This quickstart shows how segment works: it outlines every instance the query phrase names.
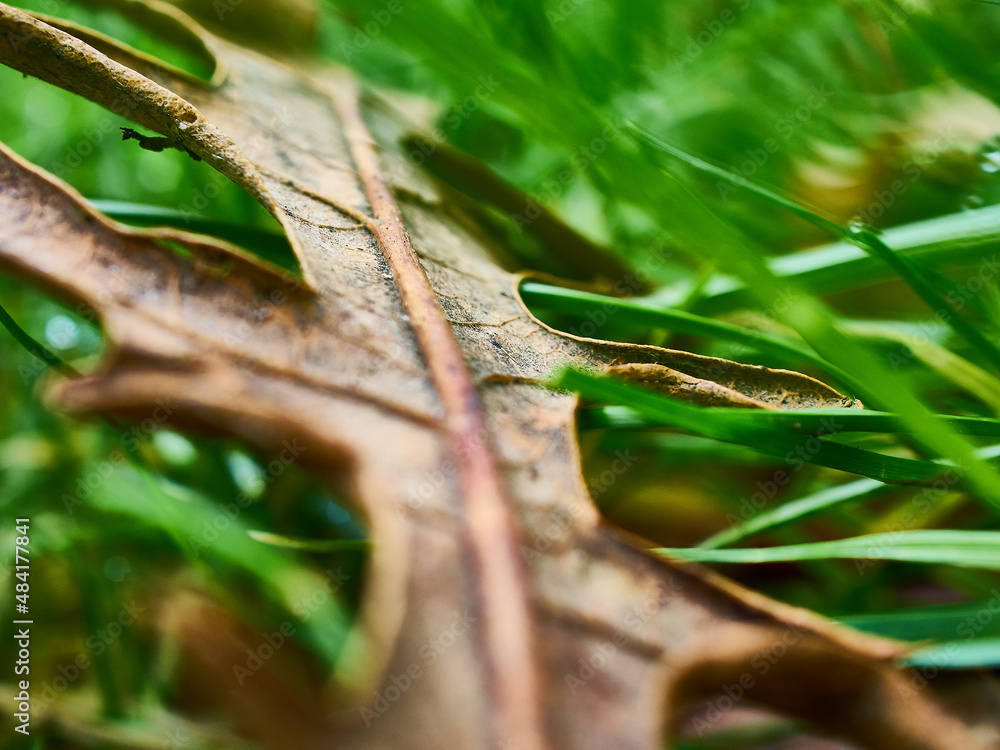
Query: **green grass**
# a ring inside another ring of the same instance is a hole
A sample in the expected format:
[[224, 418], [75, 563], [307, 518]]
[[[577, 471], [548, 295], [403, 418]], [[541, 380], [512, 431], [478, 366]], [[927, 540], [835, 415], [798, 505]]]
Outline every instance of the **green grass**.
[[[427, 0], [364, 32], [384, 0], [346, 0], [323, 5], [318, 52], [357, 68], [368, 81], [429, 97], [439, 104], [432, 135], [470, 155], [546, 209], [631, 272], [585, 292], [534, 279], [522, 283], [521, 296], [533, 312], [558, 329], [804, 371], [863, 401], [868, 410], [779, 412], [701, 408], [589, 373], [565, 372], [559, 384], [588, 398], [580, 418], [585, 477], [608, 518], [678, 555], [705, 562], [783, 560], [773, 565], [727, 565], [725, 571], [746, 585], [869, 631], [920, 642], [909, 663], [950, 668], [998, 665], [997, 625], [982, 625], [1000, 581], [996, 568], [1000, 476], [994, 466], [1000, 410], [1000, 302], [992, 258], [1000, 248], [1000, 154], [1000, 67], [995, 54], [1000, 15], [991, 4], [937, 0], [918, 10], [883, 2], [721, 3], [596, 2]], [[194, 586], [262, 630], [289, 618], [330, 567], [343, 566], [353, 582], [303, 623], [301, 642], [328, 668], [336, 663], [356, 604], [364, 557], [363, 531], [342, 502], [301, 471], [266, 482], [267, 456], [174, 433], [144, 434], [122, 462], [109, 462], [128, 427], [80, 422], [47, 410], [40, 395], [53, 370], [88, 372], [101, 356], [103, 337], [93, 321], [12, 279], [0, 278], [0, 318], [12, 335], [0, 337], [0, 509], [33, 517], [38, 592], [47, 592], [40, 643], [76, 643], [113, 617], [120, 599]], [[117, 139], [124, 120], [6, 69], [0, 69], [0, 140], [73, 185], [113, 218], [137, 226], [171, 226], [216, 236], [294, 271], [296, 266], [274, 221], [235, 187], [181, 153], [150, 154]], [[160, 740], [152, 715], [175, 714], [171, 645], [128, 630], [72, 689], [96, 697], [111, 734], [126, 721]], [[213, 72], [201, 53], [104, 11], [55, 2], [56, 8], [203, 78]], [[486, 207], [493, 237], [524, 271], [543, 265], [524, 204], [515, 211]], [[746, 747], [798, 729], [784, 724], [736, 735], [683, 740], [683, 748]], [[191, 542], [241, 493], [251, 500], [212, 550], [196, 550]], [[64, 657], [53, 644], [37, 654], [39, 673], [52, 674]], [[110, 466], [110, 473], [70, 515], [65, 503]], [[191, 722], [192, 742], [211, 746], [211, 733]], [[414, 134], [429, 136], [423, 110], [411, 118]], [[620, 476], [610, 469], [623, 454], [636, 457]], [[56, 747], [55, 734], [41, 733], [35, 747]], [[641, 289], [642, 297], [603, 295]]]
[[[577, 391], [588, 398], [624, 405], [635, 411], [647, 426], [669, 426], [682, 428], [717, 440], [740, 444], [795, 466], [805, 462], [875, 478], [885, 482], [932, 483], [945, 471], [944, 466], [953, 464], [887, 455], [846, 445], [829, 438], [843, 433], [861, 431], [881, 433], [909, 429], [909, 425], [898, 415], [853, 411], [849, 409], [821, 409], [774, 413], [762, 410], [699, 407], [640, 388], [577, 370], [566, 370], [554, 382], [555, 386]], [[950, 425], [973, 434], [997, 435], [1000, 421], [980, 418], [950, 420]], [[997, 512], [1000, 507], [988, 496], [983, 499]], [[604, 426], [616, 426], [612, 420], [604, 420]], [[965, 476], [968, 470], [959, 466], [959, 473]], [[630, 415], [625, 421], [635, 421]]]
[[1000, 570], [1000, 532], [987, 531], [937, 530], [915, 530], [894, 532], [822, 542], [786, 546], [736, 549], [678, 548], [653, 550], [659, 554], [695, 561], [726, 563], [761, 563], [824, 559], [889, 560]]

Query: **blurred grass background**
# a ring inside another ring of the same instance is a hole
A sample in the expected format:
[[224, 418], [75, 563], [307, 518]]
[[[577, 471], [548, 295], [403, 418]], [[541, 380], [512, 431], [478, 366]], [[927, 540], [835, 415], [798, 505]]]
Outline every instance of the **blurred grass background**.
[[[867, 406], [902, 393], [940, 414], [992, 418], [1000, 414], [1000, 386], [988, 347], [997, 347], [1000, 303], [991, 259], [1000, 247], [1000, 62], [995, 54], [1000, 6], [969, 0], [800, 2], [733, 0], [679, 4], [601, 0], [344, 0], [320, 5], [312, 49], [294, 41], [281, 52], [315, 52], [356, 69], [373, 87], [371, 106], [390, 108], [413, 124], [413, 168], [425, 168], [476, 201], [517, 268], [589, 274], [587, 254], [572, 268], [540, 236], [535, 214], [543, 209], [573, 229], [565, 241], [601, 252], [628, 270], [591, 291], [640, 293], [640, 309], [535, 283], [523, 293], [535, 313], [562, 330], [598, 337], [657, 344], [754, 363], [798, 369], [845, 388], [835, 370], [861, 379]], [[0, 503], [6, 516], [32, 517], [32, 603], [42, 632], [34, 658], [55, 677], [133, 599], [153, 605], [188, 587], [207, 592], [261, 630], [273, 630], [339, 566], [353, 583], [303, 621], [303, 642], [322, 663], [331, 664], [355, 603], [363, 556], [355, 548], [323, 553], [290, 549], [297, 538], [359, 539], [364, 532], [342, 503], [292, 466], [271, 478], [268, 456], [171, 432], [168, 419], [122, 441], [130, 426], [82, 424], [47, 411], [40, 395], [51, 374], [10, 336], [0, 336]], [[989, 532], [998, 528], [990, 466], [938, 490], [879, 483], [809, 461], [791, 462], [755, 450], [757, 424], [742, 442], [676, 428], [668, 407], [580, 382], [591, 401], [580, 431], [588, 483], [605, 516], [663, 548], [799, 545], [887, 532]], [[125, 121], [57, 89], [0, 68], [0, 139], [97, 202], [134, 222], [166, 221], [234, 237], [251, 250], [288, 264], [272, 237], [276, 223], [242, 192], [180, 152], [151, 153], [119, 140]], [[721, 567], [724, 573], [775, 597], [885, 634], [977, 648], [961, 664], [952, 651], [923, 652], [928, 664], [1000, 666], [1000, 620], [980, 618], [997, 594], [996, 566], [970, 536], [923, 562], [813, 559]], [[87, 735], [113, 746], [161, 746], [165, 717], [185, 717], [189, 746], [243, 746], [205, 728], [206, 714], [182, 702], [171, 649], [146, 616], [119, 637], [65, 690], [85, 703], [54, 702], [55, 720], [33, 747], [78, 746]], [[881, 260], [755, 191], [669, 155], [639, 133], [803, 204], [834, 225], [871, 224], [890, 247], [905, 253], [955, 314], [965, 317], [986, 340], [987, 349], [963, 339]], [[30, 335], [80, 370], [95, 366], [103, 343], [94, 323], [13, 279], [0, 276], [0, 303]], [[205, 77], [202, 62], [99, 5], [41, 0], [30, 8], [84, 23]], [[914, 413], [911, 438], [873, 428], [828, 439], [900, 459], [963, 459], [962, 443], [936, 441], [940, 426]], [[233, 543], [201, 549], [193, 541], [242, 492], [249, 506], [225, 531]], [[241, 13], [278, 18], [282, 5], [248, 1], [224, 14], [209, 8], [205, 20], [220, 30], [236, 28]], [[992, 460], [990, 429], [964, 439]], [[461, 174], [450, 168], [457, 154], [489, 169]], [[700, 328], [650, 312], [699, 315]], [[748, 519], [758, 525], [721, 541], [717, 535]], [[759, 746], [748, 729], [746, 741], [727, 735], [723, 747]], [[786, 349], [762, 347], [765, 337], [786, 343]], [[925, 552], [941, 540], [916, 537]], [[431, 100], [430, 108], [396, 92]]]

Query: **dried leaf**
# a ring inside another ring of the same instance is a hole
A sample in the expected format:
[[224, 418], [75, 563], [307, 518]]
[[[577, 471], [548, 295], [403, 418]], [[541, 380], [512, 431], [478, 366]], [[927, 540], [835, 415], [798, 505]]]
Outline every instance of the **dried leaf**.
[[[367, 517], [374, 543], [358, 636], [336, 681], [333, 718], [296, 700], [271, 700], [256, 687], [237, 688], [229, 668], [240, 647], [188, 618], [179, 629], [205, 639], [199, 651], [260, 733], [276, 747], [655, 748], [685, 708], [734, 684], [756, 700], [879, 748], [996, 747], [1000, 737], [988, 711], [965, 720], [892, 664], [900, 646], [834, 627], [815, 615], [767, 600], [694, 566], [655, 559], [602, 526], [581, 478], [573, 421], [575, 398], [537, 386], [557, 367], [624, 368], [695, 400], [770, 408], [837, 403], [841, 396], [811, 378], [677, 352], [578, 339], [550, 330], [527, 313], [516, 294], [516, 278], [496, 266], [484, 244], [443, 206], [434, 185], [411, 168], [396, 145], [404, 130], [385, 113], [368, 107], [346, 72], [292, 67], [199, 31], [175, 9], [153, 3], [121, 3], [181, 24], [219, 59], [214, 83], [201, 82], [64, 23], [62, 29], [0, 4], [0, 61], [99, 102], [196, 154], [256, 197], [286, 228], [304, 273], [305, 286], [227, 246], [180, 232], [131, 230], [104, 219], [67, 186], [4, 149], [0, 160], [0, 266], [95, 308], [112, 342], [101, 370], [56, 389], [58, 403], [77, 412], [141, 415], [168, 396], [186, 424], [228, 433], [268, 449], [296, 439], [310, 468], [348, 494]], [[764, 655], [780, 654], [765, 671], [756, 662]]]

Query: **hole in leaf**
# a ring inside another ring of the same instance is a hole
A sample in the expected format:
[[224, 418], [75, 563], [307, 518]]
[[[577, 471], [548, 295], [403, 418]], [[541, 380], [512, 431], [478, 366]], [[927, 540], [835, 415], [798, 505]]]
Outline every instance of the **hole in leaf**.
[[[210, 714], [215, 703], [186, 703], [193, 662], [178, 653], [177, 642], [150, 627], [183, 591], [195, 591], [252, 628], [255, 653], [262, 642], [277, 651], [275, 632], [282, 634], [283, 653], [314, 670], [320, 683], [324, 669], [335, 664], [356, 610], [364, 579], [366, 559], [363, 524], [342, 500], [286, 456], [249, 451], [236, 443], [178, 434], [156, 411], [115, 425], [81, 421], [46, 410], [37, 394], [36, 377], [19, 377], [20, 365], [34, 361], [9, 335], [0, 335], [0, 505], [31, 515], [32, 579], [54, 595], [33, 600], [33, 614], [39, 617], [38, 635], [53, 643], [89, 638], [80, 680], [71, 681], [63, 698], [91, 701], [103, 717], [128, 717], [130, 745], [147, 736], [151, 746], [162, 739], [162, 724], [135, 708], [155, 696], [155, 717]], [[28, 332], [41, 340], [53, 320], [73, 319], [79, 338], [73, 350], [91, 353], [99, 342], [97, 331], [84, 317], [0, 276], [0, 299]], [[239, 454], [257, 479], [254, 498], [246, 495], [226, 459]], [[66, 663], [62, 651], [37, 653], [39, 673], [52, 675]], [[244, 680], [266, 681], [271, 664], [241, 663]], [[219, 733], [218, 718], [213, 716], [213, 729], [203, 737], [196, 722], [186, 725], [194, 741], [207, 746]], [[320, 539], [326, 546], [316, 551], [293, 543]], [[109, 738], [119, 730], [109, 724]]]
[[302, 276], [282, 226], [247, 193], [205, 163], [192, 160], [187, 154], [170, 148], [160, 152], [145, 151], [132, 141], [122, 141], [120, 127], [132, 128], [134, 123], [81, 98], [33, 78], [24, 78], [12, 69], [0, 66], [0, 87], [6, 95], [0, 99], [0, 139], [24, 157], [61, 178], [92, 200], [96, 207], [118, 221], [140, 227], [166, 226], [194, 233], [207, 234], [244, 248], [251, 254]]
[[735, 706], [728, 695], [723, 693], [708, 699], [682, 716], [673, 746], [677, 750], [758, 750], [799, 747], [814, 750], [860, 750], [857, 746], [811, 732], [808, 726], [751, 705]]

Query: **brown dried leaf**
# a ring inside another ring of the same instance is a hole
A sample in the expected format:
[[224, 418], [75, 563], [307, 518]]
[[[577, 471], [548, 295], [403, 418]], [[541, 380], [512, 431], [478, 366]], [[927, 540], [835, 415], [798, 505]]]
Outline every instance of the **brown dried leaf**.
[[[573, 338], [548, 329], [526, 312], [516, 293], [516, 279], [497, 266], [480, 240], [442, 206], [434, 186], [412, 170], [394, 143], [401, 130], [384, 112], [362, 109], [356, 85], [345, 72], [290, 67], [197, 30], [176, 10], [153, 2], [135, 6], [182, 24], [219, 58], [214, 84], [203, 83], [70, 26], [61, 29], [0, 4], [0, 61], [112, 108], [195, 153], [256, 197], [288, 229], [307, 287], [221, 244], [178, 232], [129, 230], [89, 209], [72, 189], [4, 149], [0, 161], [0, 265], [96, 309], [112, 343], [101, 370], [57, 389], [59, 403], [78, 412], [141, 414], [169, 395], [186, 423], [231, 434], [269, 449], [294, 436], [313, 470], [348, 493], [367, 517], [375, 543], [351, 667], [364, 658], [364, 673], [335, 682], [336, 715], [227, 684], [249, 720], [276, 747], [406, 748], [655, 748], [685, 707], [751, 675], [751, 698], [880, 748], [996, 747], [999, 737], [986, 714], [965, 721], [891, 665], [899, 646], [833, 627], [819, 617], [754, 595], [702, 569], [652, 558], [603, 527], [581, 479], [573, 422], [575, 398], [536, 386], [561, 364], [629, 370], [695, 400], [768, 408], [839, 403], [840, 395], [808, 377], [677, 352]], [[240, 648], [210, 629], [208, 617], [186, 619], [179, 629], [205, 638], [200, 653], [224, 681]], [[783, 655], [763, 674], [752, 660], [781, 646]]]

